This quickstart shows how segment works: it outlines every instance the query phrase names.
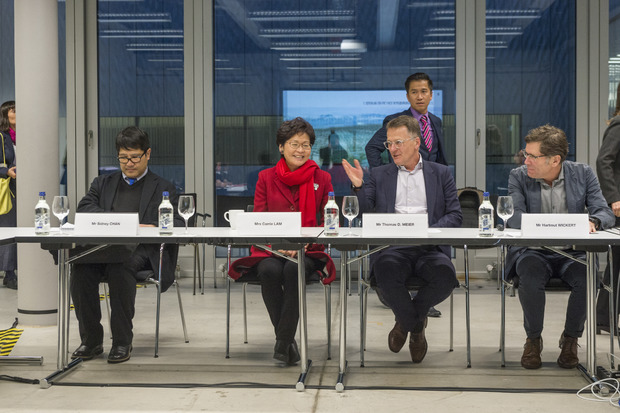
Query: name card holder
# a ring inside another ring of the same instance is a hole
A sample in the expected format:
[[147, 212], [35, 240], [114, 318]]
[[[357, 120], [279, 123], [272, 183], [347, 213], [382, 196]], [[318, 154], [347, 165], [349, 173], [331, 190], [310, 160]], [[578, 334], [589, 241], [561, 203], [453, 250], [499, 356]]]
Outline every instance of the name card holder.
[[523, 237], [569, 238], [580, 237], [584, 237], [588, 236], [590, 227], [588, 214], [554, 214], [549, 213], [545, 214], [523, 214], [521, 227]]
[[301, 212], [250, 212], [237, 215], [237, 219], [236, 230], [239, 235], [270, 235], [297, 236], [301, 235]]
[[129, 236], [133, 236], [137, 235], [139, 226], [139, 220], [138, 213], [75, 213], [75, 226], [73, 231], [75, 235], [97, 235], [108, 236], [112, 235]]
[[364, 237], [368, 237], [377, 236], [382, 237], [386, 236], [399, 237], [426, 237], [428, 233], [428, 218], [427, 214], [373, 213], [367, 213], [363, 215], [363, 227], [362, 232]]

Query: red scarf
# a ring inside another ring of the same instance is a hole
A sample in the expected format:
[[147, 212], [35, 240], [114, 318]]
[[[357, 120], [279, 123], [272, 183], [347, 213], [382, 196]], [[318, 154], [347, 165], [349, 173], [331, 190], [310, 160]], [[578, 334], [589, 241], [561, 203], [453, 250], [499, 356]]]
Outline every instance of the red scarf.
[[299, 185], [300, 210], [302, 214], [302, 227], [313, 227], [317, 226], [316, 215], [316, 207], [314, 183], [314, 174], [318, 166], [314, 161], [310, 160], [306, 161], [303, 165], [296, 170], [291, 172], [284, 158], [281, 158], [276, 165], [276, 175], [283, 183], [289, 186]]

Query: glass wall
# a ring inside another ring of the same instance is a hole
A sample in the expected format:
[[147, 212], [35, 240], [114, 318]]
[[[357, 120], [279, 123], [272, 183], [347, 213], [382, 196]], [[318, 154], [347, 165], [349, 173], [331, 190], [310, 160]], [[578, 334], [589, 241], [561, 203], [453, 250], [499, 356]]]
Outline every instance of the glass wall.
[[292, 1], [282, 0], [215, 0], [215, 139], [217, 223], [221, 225], [223, 212], [231, 208], [243, 208], [252, 202], [259, 171], [274, 165], [280, 157], [275, 141], [277, 129], [283, 120], [301, 116], [313, 124], [317, 137], [311, 156], [322, 168], [330, 172], [337, 195], [348, 194], [350, 186], [339, 162], [327, 159], [329, 136], [338, 135], [339, 154], [350, 160], [359, 159], [366, 168], [365, 145], [380, 127], [385, 116], [409, 109], [403, 81], [414, 72], [426, 72], [434, 82], [434, 95], [430, 110], [443, 120], [446, 151], [449, 163], [455, 165], [455, 1], [306, 0]]
[[575, 72], [576, 58], [575, 46], [576, 40], [575, 0], [487, 0], [486, 21], [486, 100], [487, 104], [486, 147], [486, 190], [493, 194], [506, 195], [509, 171], [524, 162], [518, 153], [524, 146], [524, 138], [531, 129], [548, 123], [565, 130], [569, 141], [569, 159], [575, 160], [576, 78]]
[[174, 183], [180, 192], [184, 192], [185, 183], [184, 168], [184, 157], [183, 14], [183, 0], [146, 0], [142, 1], [98, 1], [98, 66], [99, 154], [99, 172], [104, 173], [119, 169], [114, 141], [118, 132], [126, 126], [135, 125], [145, 130], [150, 136], [152, 151], [149, 168]]

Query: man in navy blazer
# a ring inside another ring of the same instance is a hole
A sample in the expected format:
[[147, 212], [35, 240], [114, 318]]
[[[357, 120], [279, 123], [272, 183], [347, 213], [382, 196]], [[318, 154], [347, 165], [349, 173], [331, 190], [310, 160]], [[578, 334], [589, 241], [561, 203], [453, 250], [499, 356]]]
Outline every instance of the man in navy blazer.
[[[116, 257], [100, 254], [102, 263], [76, 263], [73, 267], [71, 281], [71, 293], [79, 325], [81, 344], [72, 354], [72, 358], [91, 359], [103, 352], [103, 331], [99, 298], [99, 282], [106, 278], [110, 289], [112, 347], [108, 355], [108, 363], [119, 363], [129, 360], [132, 347], [132, 320], [135, 312], [136, 276], [140, 270], [159, 270], [160, 244], [139, 244], [130, 256]], [[181, 226], [185, 223], [176, 211], [178, 201], [174, 185], [147, 169], [151, 151], [148, 135], [137, 127], [130, 126], [122, 130], [116, 137], [116, 147], [121, 171], [95, 178], [88, 192], [78, 204], [77, 212], [138, 212], [140, 226], [158, 226], [158, 208], [164, 191], [168, 191], [175, 210], [174, 218], [175, 225]], [[162, 260], [161, 288], [164, 292], [173, 282], [178, 250], [178, 246], [168, 245], [164, 250]]]
[[[394, 213], [427, 213], [429, 227], [461, 227], [462, 215], [455, 183], [450, 170], [447, 166], [423, 160], [419, 152], [421, 132], [417, 121], [412, 116], [399, 116], [388, 123], [386, 146], [389, 150], [394, 162], [371, 170], [368, 182], [363, 182], [363, 171], [358, 160], [354, 160], [355, 168], [345, 160], [343, 164], [359, 200], [361, 212]], [[419, 364], [428, 352], [425, 331], [428, 310], [448, 297], [458, 284], [450, 256], [450, 247], [429, 245], [412, 247], [400, 246], [387, 248], [371, 256], [371, 267], [374, 276], [396, 318], [395, 326], [388, 335], [388, 348], [394, 352], [399, 352], [404, 345], [410, 332], [409, 348], [412, 361]], [[412, 277], [424, 279], [424, 285], [413, 299], [408, 295], [407, 280]]]
[[[524, 151], [525, 165], [511, 171], [508, 187], [514, 203], [514, 214], [507, 224], [511, 228], [521, 228], [522, 213], [589, 213], [591, 232], [612, 227], [615, 222], [614, 215], [604, 198], [593, 170], [587, 165], [565, 160], [568, 153], [568, 144], [565, 133], [558, 128], [547, 125], [530, 130], [525, 139], [526, 147]], [[558, 277], [571, 287], [564, 329], [560, 339], [561, 352], [557, 360], [559, 367], [574, 368], [579, 364], [577, 345], [578, 338], [582, 335], [586, 318], [586, 267], [568, 257], [541, 248], [509, 247], [506, 263], [508, 277], [519, 276], [519, 298], [524, 314], [524, 326], [527, 336], [521, 363], [524, 368], [535, 369], [541, 367], [542, 336], [545, 302], [545, 286], [551, 277]], [[564, 246], [564, 252], [576, 258], [585, 260], [585, 253]]]
[[422, 117], [428, 116], [431, 138], [430, 143], [430, 150], [427, 146], [425, 140], [421, 139], [419, 152], [423, 159], [447, 165], [447, 161], [444, 152], [442, 121], [427, 110], [433, 95], [433, 83], [429, 76], [425, 73], [416, 73], [409, 76], [405, 82], [406, 97], [411, 106], [405, 111], [387, 116], [383, 121], [383, 125], [373, 136], [367, 144], [365, 148], [368, 162], [371, 169], [382, 165], [381, 155], [385, 149], [384, 144], [387, 138], [386, 127], [391, 120], [403, 115], [415, 118], [423, 128]]

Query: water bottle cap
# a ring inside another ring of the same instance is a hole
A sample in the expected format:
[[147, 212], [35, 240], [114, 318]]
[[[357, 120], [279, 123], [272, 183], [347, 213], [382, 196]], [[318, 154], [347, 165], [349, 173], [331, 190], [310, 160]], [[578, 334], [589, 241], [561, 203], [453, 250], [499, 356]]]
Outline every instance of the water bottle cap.
[[329, 191], [331, 192], [328, 192], [328, 196], [334, 196], [334, 192], [333, 191]]
[[40, 191], [42, 192], [39, 192], [39, 196], [46, 196], [46, 193], [44, 191]]
[[165, 196], [169, 196], [169, 192], [167, 191], [163, 191], [163, 194], [161, 195]]
[[490, 195], [489, 192], [485, 192], [484, 191], [483, 196], [489, 196]]

